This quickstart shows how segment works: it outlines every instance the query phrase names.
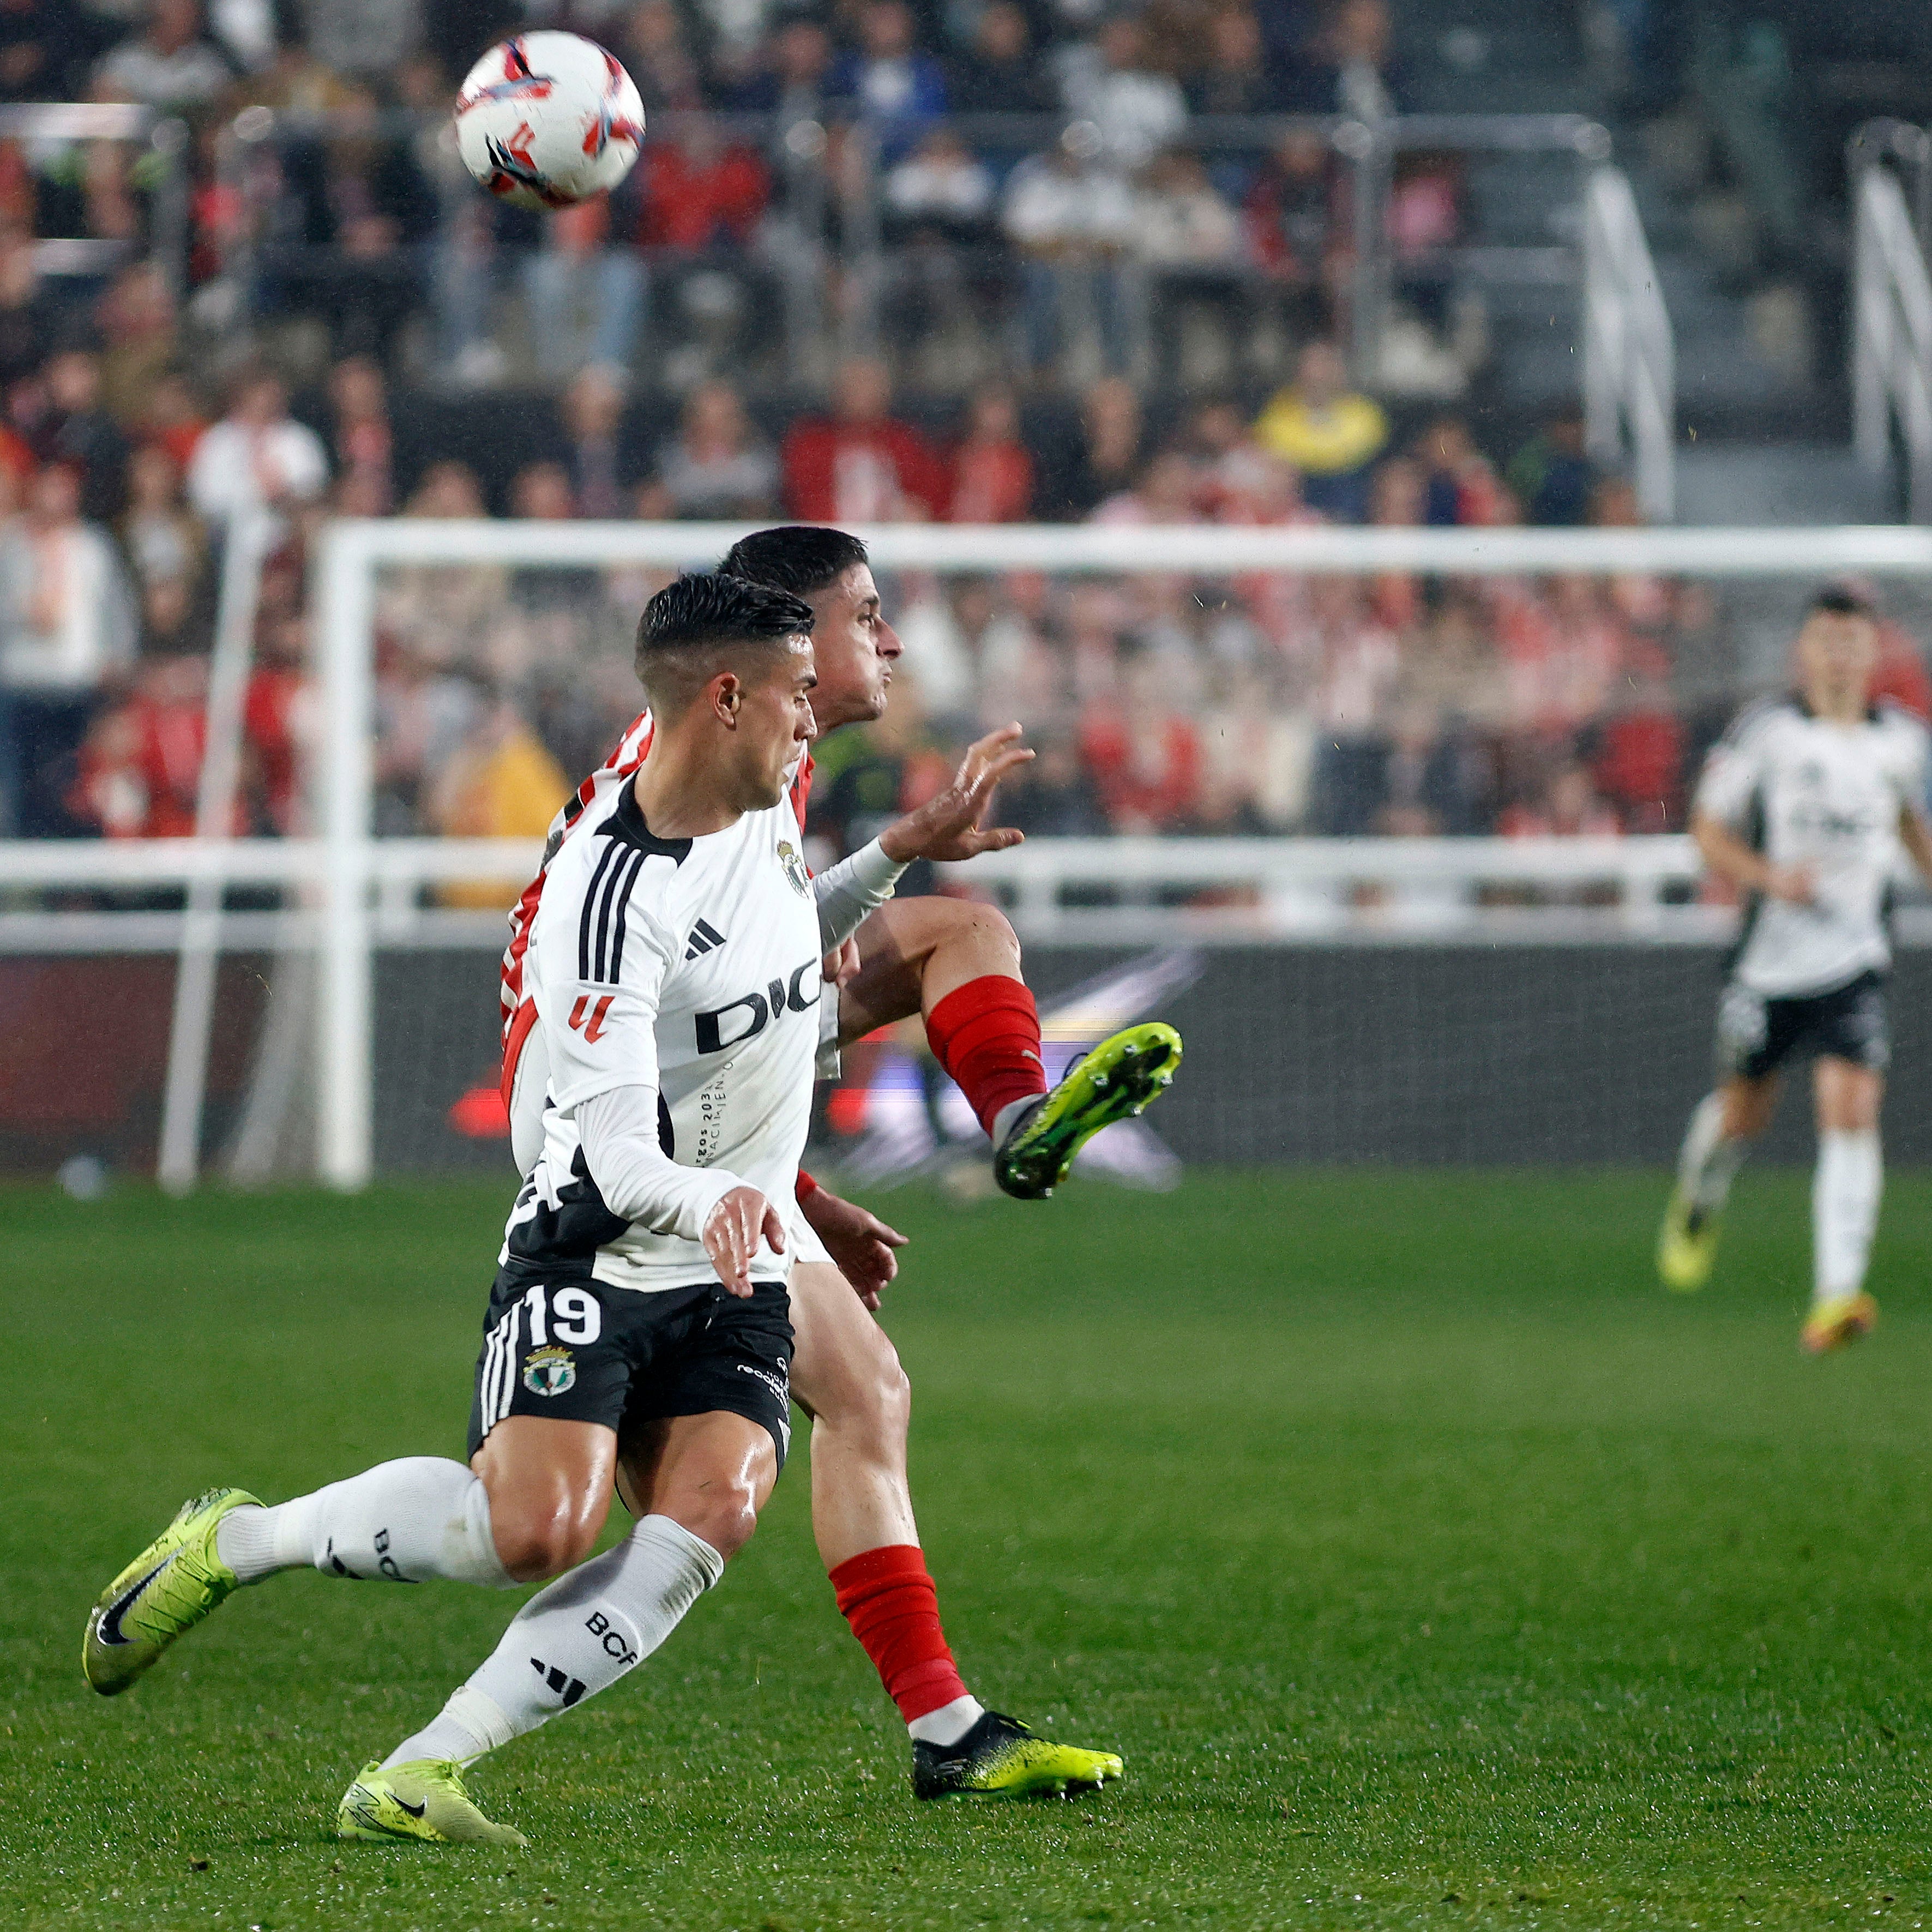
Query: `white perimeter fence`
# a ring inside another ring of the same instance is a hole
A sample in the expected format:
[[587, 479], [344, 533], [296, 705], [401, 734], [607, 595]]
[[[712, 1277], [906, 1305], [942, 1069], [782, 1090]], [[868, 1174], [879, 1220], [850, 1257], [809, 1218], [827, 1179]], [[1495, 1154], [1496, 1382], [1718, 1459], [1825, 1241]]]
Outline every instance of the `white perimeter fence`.
[[[340, 1189], [364, 1185], [373, 1170], [373, 956], [388, 947], [500, 947], [503, 916], [422, 905], [422, 888], [457, 881], [527, 878], [541, 856], [536, 842], [372, 837], [376, 573], [398, 563], [671, 568], [710, 566], [746, 528], [735, 525], [344, 520], [327, 527], [316, 565], [317, 667], [323, 733], [316, 778], [317, 836], [270, 841], [211, 837], [139, 842], [0, 842], [0, 898], [52, 890], [184, 889], [186, 911], [0, 909], [0, 950], [22, 954], [174, 952], [180, 957], [162, 1138], [164, 1180], [184, 1186], [195, 1178], [215, 959], [222, 950], [306, 955], [318, 968], [312, 1039], [318, 1178]], [[1688, 838], [1135, 838], [1041, 841], [974, 862], [968, 876], [1004, 898], [1024, 939], [1120, 945], [1168, 936], [1229, 943], [1711, 943], [1726, 932], [1729, 915], [1668, 896], [1698, 874]], [[1451, 576], [1658, 574], [1729, 578], [1812, 578], [1854, 572], [1932, 579], [1932, 531], [1904, 527], [1673, 531], [1293, 528], [892, 526], [863, 532], [879, 568], [949, 573], [1036, 570], [1066, 574], [1425, 572]], [[224, 602], [214, 688], [233, 714], [253, 603], [254, 544], [242, 542]], [[239, 719], [213, 707], [201, 825], [224, 824]], [[224, 911], [223, 892], [250, 885], [280, 888], [285, 910]], [[1932, 941], [1930, 920], [1907, 926], [1907, 940]], [[1513, 905], [1529, 889], [1550, 904]]]

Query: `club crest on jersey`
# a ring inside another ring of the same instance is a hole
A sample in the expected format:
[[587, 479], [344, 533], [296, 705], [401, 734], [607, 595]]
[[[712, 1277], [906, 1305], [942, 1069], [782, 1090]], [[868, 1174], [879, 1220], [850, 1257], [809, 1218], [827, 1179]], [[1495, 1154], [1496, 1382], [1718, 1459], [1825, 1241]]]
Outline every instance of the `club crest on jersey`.
[[536, 1395], [548, 1399], [559, 1396], [570, 1390], [577, 1381], [577, 1370], [572, 1351], [553, 1344], [532, 1352], [526, 1358], [521, 1378], [526, 1388]]
[[812, 896], [810, 878], [801, 854], [788, 840], [780, 839], [777, 848], [778, 855], [790, 883], [800, 896], [809, 898]]

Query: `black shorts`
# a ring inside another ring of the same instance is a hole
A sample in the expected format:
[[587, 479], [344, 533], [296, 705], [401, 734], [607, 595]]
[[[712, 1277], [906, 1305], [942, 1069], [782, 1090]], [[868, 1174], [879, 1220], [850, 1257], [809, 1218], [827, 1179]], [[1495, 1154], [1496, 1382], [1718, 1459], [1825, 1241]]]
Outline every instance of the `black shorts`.
[[1726, 986], [1719, 1005], [1717, 1057], [1720, 1078], [1762, 1078], [1802, 1052], [1841, 1059], [1876, 1072], [1885, 1072], [1890, 1058], [1890, 1034], [1884, 981], [1876, 972], [1867, 971], [1843, 987], [1822, 994], [1768, 998], [1734, 982]]
[[789, 1371], [794, 1345], [787, 1287], [782, 1282], [756, 1282], [750, 1298], [731, 1297], [718, 1282], [649, 1293], [614, 1286], [584, 1276], [533, 1280], [529, 1270], [500, 1270], [492, 1287], [476, 1374], [468, 1439], [472, 1457], [494, 1424], [512, 1414], [602, 1423], [622, 1433], [628, 1424], [726, 1410], [764, 1426], [772, 1436], [782, 1468], [790, 1438]]

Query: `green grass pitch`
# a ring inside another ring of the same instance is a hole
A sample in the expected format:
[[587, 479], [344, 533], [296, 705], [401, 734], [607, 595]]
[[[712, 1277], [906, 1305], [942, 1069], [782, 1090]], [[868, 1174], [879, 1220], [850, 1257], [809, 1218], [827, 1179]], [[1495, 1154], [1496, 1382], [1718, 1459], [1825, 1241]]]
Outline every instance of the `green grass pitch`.
[[1920, 1925], [1932, 1917], [1928, 1615], [1932, 1568], [1932, 1178], [1894, 1179], [1874, 1280], [1886, 1318], [1872, 1342], [1820, 1363], [1796, 1346], [1809, 1258], [1804, 1176], [1760, 1172], [1742, 1184], [1718, 1283], [1688, 1302], [1650, 1286], [1655, 1177], [1354, 1172], [1198, 1176], [1166, 1198], [1076, 1186], [1051, 1204], [955, 1209], [923, 1193], [880, 1202], [916, 1240], [888, 1316], [915, 1378], [915, 1494], [954, 1646], [980, 1695], [1068, 1737], [1122, 1749], [1127, 1778], [1097, 1800], [971, 1808], [914, 1806], [902, 1730], [836, 1613], [809, 1540], [802, 1452], [752, 1548], [659, 1655], [614, 1691], [502, 1754], [477, 1779], [486, 1806], [530, 1834], [524, 1855], [341, 1845], [324, 1835], [352, 1772], [424, 1718], [494, 1641], [514, 1598], [290, 1576], [239, 1596], [124, 1699], [95, 1699], [77, 1667], [86, 1605], [187, 1493], [220, 1479], [278, 1498], [399, 1453], [459, 1454], [478, 1324], [507, 1190], [470, 1186], [170, 1202], [134, 1190], [88, 1208], [40, 1191], [8, 1191], [0, 1315], [10, 1354], [0, 1534], [0, 1925], [30, 1928], [782, 1928]]

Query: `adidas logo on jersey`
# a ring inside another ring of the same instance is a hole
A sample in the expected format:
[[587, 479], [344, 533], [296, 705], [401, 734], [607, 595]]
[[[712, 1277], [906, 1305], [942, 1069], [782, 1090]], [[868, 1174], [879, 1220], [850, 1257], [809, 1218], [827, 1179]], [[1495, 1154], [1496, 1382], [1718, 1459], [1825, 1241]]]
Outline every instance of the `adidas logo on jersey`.
[[707, 922], [700, 919], [688, 936], [688, 948], [684, 957], [688, 962], [726, 944], [725, 936], [718, 932]]

